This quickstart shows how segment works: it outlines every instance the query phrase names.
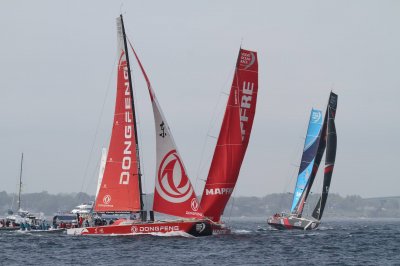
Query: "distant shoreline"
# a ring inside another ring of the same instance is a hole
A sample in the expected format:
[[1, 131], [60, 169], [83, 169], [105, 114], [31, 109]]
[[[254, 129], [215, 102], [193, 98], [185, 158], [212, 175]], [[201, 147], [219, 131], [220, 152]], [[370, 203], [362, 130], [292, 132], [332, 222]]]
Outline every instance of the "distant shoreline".
[[[400, 196], [393, 196], [369, 198], [364, 198], [354, 195], [345, 197], [332, 193], [329, 196], [324, 216], [325, 219], [332, 218], [355, 218], [359, 219], [382, 218], [400, 218]], [[242, 217], [265, 218], [270, 216], [278, 212], [289, 212], [289, 208], [291, 204], [292, 195], [287, 193], [276, 193], [267, 195], [263, 197], [237, 197], [231, 198], [224, 212], [224, 217], [233, 217], [238, 218]], [[52, 194], [44, 191], [39, 193], [27, 193], [22, 195], [21, 205], [23, 209], [37, 213], [42, 212], [46, 215], [49, 216], [59, 211], [70, 211], [76, 206], [82, 203], [89, 202], [94, 200], [94, 196], [83, 193], [68, 193]], [[0, 194], [0, 215], [5, 214], [12, 206], [16, 206], [16, 199], [15, 194], [2, 191]], [[311, 194], [304, 209], [304, 216], [309, 216], [319, 197], [319, 194]], [[149, 210], [152, 205], [153, 195], [148, 193], [146, 202], [145, 209]]]

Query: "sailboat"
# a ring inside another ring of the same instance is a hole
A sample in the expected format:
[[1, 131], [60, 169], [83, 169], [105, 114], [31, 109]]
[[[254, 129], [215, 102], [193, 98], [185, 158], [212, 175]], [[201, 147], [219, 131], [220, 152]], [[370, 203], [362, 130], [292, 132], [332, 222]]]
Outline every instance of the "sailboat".
[[[146, 73], [131, 43], [129, 43], [138, 64], [147, 83], [155, 120], [157, 164], [153, 209], [150, 213], [150, 220], [147, 219], [147, 212], [144, 208], [142, 186], [142, 180], [136, 116], [133, 95], [133, 91], [128, 50], [128, 44], [122, 14], [117, 20], [118, 52], [118, 59], [117, 90], [114, 120], [107, 158], [101, 183], [94, 205], [94, 212], [98, 214], [139, 214], [140, 219], [118, 219], [112, 224], [68, 229], [66, 234], [75, 235], [137, 235], [141, 234], [164, 235], [203, 236], [212, 235], [211, 223], [203, 216], [192, 185], [187, 175], [183, 162], [175, 144], [172, 134]], [[154, 211], [179, 217], [179, 220], [158, 221], [154, 219]]]
[[[335, 123], [335, 119], [338, 97], [337, 95], [331, 91], [324, 119], [322, 121], [322, 113], [320, 110], [312, 109], [311, 113], [300, 166], [296, 184], [294, 191], [290, 214], [283, 213], [277, 214], [267, 220], [268, 224], [277, 229], [294, 229], [309, 230], [317, 228], [319, 226], [328, 196], [336, 155], [337, 140]], [[322, 192], [317, 204], [312, 214], [312, 218], [308, 218], [302, 217], [304, 206], [306, 202], [313, 184], [324, 153], [326, 148], [324, 176]]]
[[9, 212], [9, 214], [4, 221], [1, 221], [0, 230], [18, 230], [18, 229], [22, 232], [28, 232], [32, 233], [37, 232], [60, 232], [63, 230], [58, 230], [50, 227], [49, 223], [45, 219], [43, 213], [38, 214], [34, 214], [22, 209], [21, 199], [22, 189], [22, 179], [23, 167], [24, 155], [22, 152], [21, 156], [20, 167], [19, 181], [18, 196], [18, 202], [17, 200], [18, 206], [15, 215], [11, 209]]
[[4, 219], [1, 222], [0, 230], [19, 230], [20, 228], [20, 224], [24, 222], [25, 218], [28, 214], [28, 212], [21, 209], [21, 198], [22, 182], [23, 160], [24, 156], [22, 152], [21, 156], [20, 167], [19, 181], [18, 188], [18, 202], [17, 212], [15, 215], [12, 209], [12, 207], [8, 212], [9, 215]]
[[201, 209], [206, 217], [213, 221], [212, 227], [214, 234], [225, 234], [230, 233], [230, 229], [220, 220], [228, 201], [231, 196], [236, 184], [249, 141], [256, 109], [256, 105], [258, 90], [258, 67], [257, 52], [240, 49], [236, 64], [234, 76], [223, 120], [205, 186], [203, 192], [200, 204]]

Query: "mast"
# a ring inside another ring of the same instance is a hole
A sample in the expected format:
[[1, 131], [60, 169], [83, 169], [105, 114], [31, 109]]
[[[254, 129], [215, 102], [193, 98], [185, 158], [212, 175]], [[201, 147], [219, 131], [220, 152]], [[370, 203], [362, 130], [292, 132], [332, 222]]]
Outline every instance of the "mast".
[[325, 164], [323, 185], [322, 192], [318, 202], [312, 214], [315, 219], [320, 220], [322, 216], [327, 200], [334, 166], [335, 162], [337, 145], [337, 140], [335, 123], [335, 119], [336, 111], [337, 107], [338, 95], [332, 92], [331, 92], [326, 112], [326, 116], [325, 118], [327, 122], [325, 126], [326, 133], [325, 133], [324, 137], [326, 145], [326, 151]]
[[17, 211], [19, 211], [21, 208], [21, 195], [22, 183], [22, 179], [23, 163], [23, 152], [21, 156], [20, 170], [19, 185], [18, 202], [18, 207]]
[[129, 84], [130, 94], [132, 105], [132, 109], [134, 128], [134, 129], [136, 148], [137, 163], [138, 173], [139, 189], [140, 193], [140, 207], [142, 211], [144, 208], [143, 200], [142, 196], [143, 196], [142, 188], [141, 175], [142, 177], [140, 163], [139, 149], [138, 138], [136, 116], [134, 104], [133, 91], [131, 73], [130, 66], [126, 36], [123, 20], [123, 17], [121, 13], [120, 17], [121, 21], [122, 29], [124, 44], [124, 48], [126, 56], [128, 72], [128, 78]]

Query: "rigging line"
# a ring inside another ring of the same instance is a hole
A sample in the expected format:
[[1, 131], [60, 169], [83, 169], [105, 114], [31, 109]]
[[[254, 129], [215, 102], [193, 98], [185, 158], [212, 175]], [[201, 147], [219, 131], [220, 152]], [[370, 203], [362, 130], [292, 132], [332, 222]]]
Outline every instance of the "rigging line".
[[[89, 187], [89, 186], [93, 184], [93, 179], [95, 179], [97, 170], [100, 172], [101, 171], [100, 166], [101, 168], [101, 163], [102, 157], [101, 155], [98, 159], [96, 166], [97, 164], [97, 166], [93, 168], [93, 170], [91, 176], [90, 174], [91, 178], [87, 184], [85, 190], [81, 192], [86, 192], [84, 193], [91, 195], [88, 193]], [[97, 185], [96, 183], [96, 187], [97, 189]]]
[[[15, 199], [17, 194], [14, 192], [13, 195], [12, 201], [11, 204], [11, 210], [13, 210], [14, 206]], [[16, 184], [15, 186], [15, 190], [13, 191], [16, 191], [19, 189], [19, 184]]]
[[[204, 140], [199, 163], [198, 168], [196, 174], [195, 186], [193, 187], [196, 189], [201, 172], [204, 168], [206, 166], [204, 157], [206, 146], [207, 148], [207, 142], [211, 135], [210, 133], [212, 128], [214, 127], [217, 119], [217, 110], [219, 105], [222, 98], [222, 96], [228, 96], [227, 98], [229, 97], [229, 93], [227, 93], [223, 90], [225, 89], [229, 80], [232, 76], [232, 74], [236, 68], [236, 64], [233, 68], [230, 67], [227, 75], [225, 79], [225, 80], [221, 86], [219, 95], [216, 104], [215, 104], [212, 112], [212, 116], [208, 126], [207, 132]], [[217, 137], [214, 138], [217, 139]]]
[[[113, 66], [109, 76], [107, 88], [104, 97], [99, 117], [97, 123], [95, 132], [91, 146], [84, 173], [80, 190], [80, 192], [82, 192], [86, 179], [88, 171], [92, 156], [98, 133], [101, 121], [103, 116], [105, 104], [110, 90], [111, 85], [110, 87], [112, 77], [115, 70], [115, 67], [118, 56], [116, 54], [115, 56]], [[79, 195], [79, 200], [81, 199]]]
[[235, 200], [236, 190], [235, 191], [234, 189], [233, 194], [231, 198], [232, 199], [230, 211], [228, 219], [228, 224], [230, 223], [232, 215], [233, 208]]
[[[286, 191], [287, 192], [289, 187], [292, 183], [296, 176], [297, 178], [296, 171], [299, 167], [298, 168], [296, 164], [291, 163], [289, 168], [288, 169], [286, 176], [289, 176], [285, 179], [287, 180], [283, 188], [283, 192], [282, 193], [286, 195]], [[291, 161], [294, 161], [294, 157], [298, 158], [298, 155], [303, 146], [300, 144], [298, 144], [298, 147], [294, 149], [294, 151], [292, 154], [291, 159], [292, 157]], [[285, 197], [281, 197], [280, 201], [280, 205], [282, 205], [283, 201], [284, 201]], [[294, 184], [294, 185], [295, 186], [297, 184]]]
[[16, 183], [15, 185], [15, 189], [14, 191], [12, 200], [11, 205], [11, 210], [13, 210], [14, 206], [15, 199], [17, 194], [16, 195], [15, 191], [18, 191], [20, 182], [19, 182], [19, 175], [17, 179], [18, 181], [17, 185]]
[[[150, 93], [150, 97], [154, 97], [155, 102], [157, 102], [157, 98], [153, 94], [153, 89], [149, 79], [139, 59], [127, 34], [125, 33], [127, 39], [129, 43], [131, 50], [134, 54], [135, 58], [134, 62], [136, 62], [136, 67], [137, 67], [141, 70], [143, 77], [145, 80], [147, 87], [147, 89]], [[147, 195], [148, 194], [143, 192], [143, 187], [146, 188], [146, 179], [141, 177], [145, 176], [144, 163], [144, 156], [143, 151], [145, 150], [142, 150], [142, 156], [139, 157], [139, 165], [142, 165], [141, 170], [141, 176], [139, 176], [139, 181], [143, 183], [142, 189], [141, 190], [141, 194], [142, 200], [143, 202], [143, 195], [146, 201], [141, 203], [146, 205], [146, 207], [150, 207], [148, 204], [149, 199], [148, 199]], [[138, 140], [136, 140], [140, 142], [141, 147], [143, 147], [142, 145], [142, 141], [143, 141], [141, 137], [143, 132], [141, 127], [140, 118], [139, 114], [136, 118], [137, 125], [136, 125], [139, 132]], [[136, 101], [137, 100], [136, 95], [137, 94], [136, 90], [132, 90], [135, 95], [135, 97], [134, 101]], [[130, 66], [135, 67], [135, 64]], [[173, 138], [172, 141], [174, 142]], [[176, 150], [178, 151], [177, 147]]]
[[[145, 149], [142, 149], [141, 152], [142, 155], [139, 157], [141, 168], [141, 176], [138, 178], [141, 178], [142, 184], [142, 200], [144, 195], [144, 206], [149, 209], [147, 193], [143, 191], [147, 191], [146, 178], [143, 178], [146, 176], [145, 169], [144, 165]], [[143, 134], [143, 130], [141, 126], [141, 119], [142, 115], [138, 114], [143, 112], [139, 108], [141, 105], [134, 104], [137, 108], [138, 115], [136, 117], [136, 125], [138, 132], [139, 130], [138, 139], [140, 147], [144, 147], [143, 144], [143, 140], [142, 138]], [[138, 87], [135, 74], [133, 76], [133, 72], [136, 67], [137, 62], [138, 61], [134, 61], [136, 64], [131, 64], [131, 65], [132, 87], [137, 89], [133, 90], [132, 89], [134, 96], [134, 101], [137, 102], [138, 100], [137, 93]]]
[[[287, 181], [284, 187], [283, 193], [287, 192], [288, 187], [291, 183], [293, 180], [295, 173], [295, 172], [300, 166], [296, 165], [298, 164], [291, 163], [287, 173], [286, 176], [288, 176]], [[292, 161], [296, 160], [294, 159], [295, 157], [298, 158], [298, 154], [299, 154], [302, 148], [301, 144], [297, 149], [294, 149], [294, 152], [291, 157], [291, 161]]]
[[[297, 143], [297, 148], [294, 149], [290, 160], [291, 162], [299, 160], [296, 158], [300, 158], [300, 163], [301, 165], [302, 153], [303, 149], [304, 151], [304, 142], [306, 138], [302, 134], [299, 138], [303, 141], [298, 144]], [[283, 193], [285, 193], [288, 189], [289, 186], [293, 180], [295, 176], [295, 171], [300, 168], [300, 165], [294, 164], [295, 163], [291, 163], [292, 166], [294, 166], [294, 168], [292, 168], [292, 172], [290, 175], [290, 167], [287, 174], [287, 177], [289, 174], [289, 179], [286, 184], [285, 184]], [[305, 129], [305, 131], [303, 127], [302, 132], [306, 132], [306, 137], [307, 135], [308, 124]]]

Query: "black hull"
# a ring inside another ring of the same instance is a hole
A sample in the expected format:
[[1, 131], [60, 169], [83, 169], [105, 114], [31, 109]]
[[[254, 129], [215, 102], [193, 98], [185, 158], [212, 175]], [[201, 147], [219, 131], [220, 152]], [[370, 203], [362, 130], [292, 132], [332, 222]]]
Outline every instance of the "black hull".
[[294, 216], [288, 216], [286, 217], [272, 217], [268, 219], [267, 223], [274, 228], [278, 229], [279, 230], [289, 230], [293, 229], [304, 230], [311, 230], [316, 229], [319, 225], [320, 221], [303, 218], [299, 218]]
[[194, 224], [188, 233], [193, 236], [196, 237], [209, 236], [213, 234], [213, 231], [212, 226], [210, 223], [200, 222], [195, 224]]

